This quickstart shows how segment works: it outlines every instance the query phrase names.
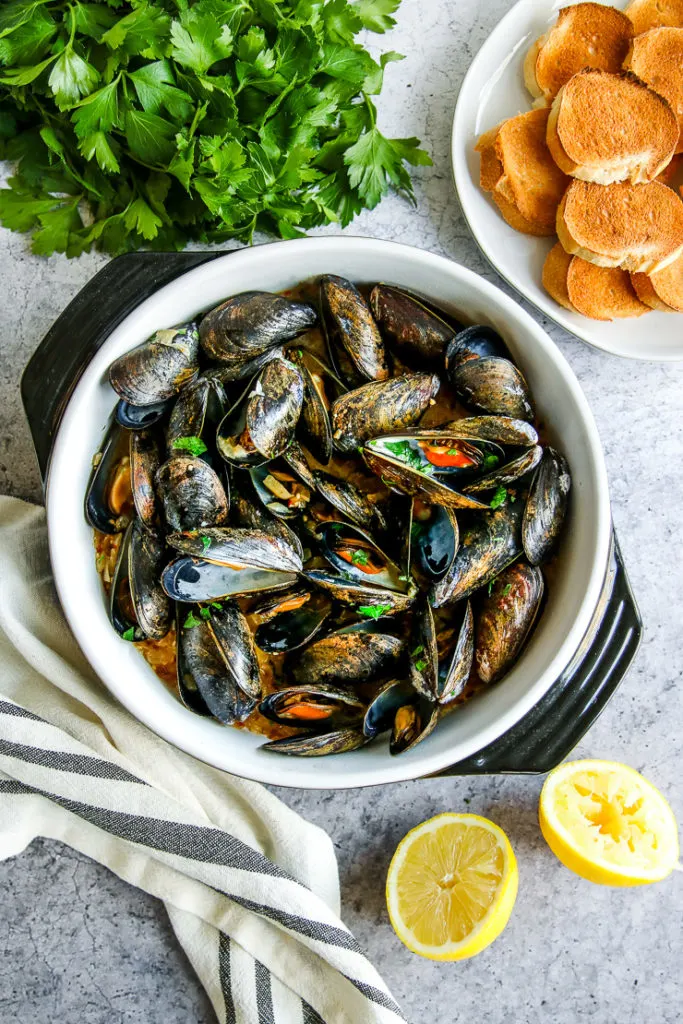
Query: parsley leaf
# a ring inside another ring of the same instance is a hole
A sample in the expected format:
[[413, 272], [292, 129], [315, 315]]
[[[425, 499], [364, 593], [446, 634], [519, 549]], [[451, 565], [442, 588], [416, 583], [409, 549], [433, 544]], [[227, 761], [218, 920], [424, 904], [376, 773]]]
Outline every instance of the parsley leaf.
[[91, 93], [100, 78], [95, 68], [77, 54], [71, 46], [67, 46], [59, 55], [54, 64], [48, 80], [58, 107], [62, 110], [78, 102], [81, 97]]
[[135, 628], [131, 626], [127, 629], [121, 634], [123, 639], [127, 641], [134, 641], [135, 632]]
[[414, 663], [417, 670], [421, 673], [427, 666], [427, 660], [419, 660]]
[[401, 461], [405, 463], [414, 469], [424, 474], [429, 474], [433, 471], [431, 465], [424, 460], [418, 452], [413, 449], [409, 441], [390, 442], [386, 441], [383, 445], [384, 448]]
[[205, 621], [209, 620], [211, 618], [212, 612], [210, 607], [200, 607], [199, 611], [201, 619]]
[[368, 565], [369, 559], [367, 552], [359, 549], [354, 551], [351, 558], [352, 564], [360, 566], [364, 566]]
[[492, 454], [485, 455], [484, 464], [485, 469], [491, 469], [498, 465], [500, 460], [499, 456]]
[[187, 616], [183, 624], [183, 628], [189, 629], [197, 626], [201, 624], [201, 619], [195, 616], [191, 610]]
[[357, 607], [357, 613], [372, 619], [377, 619], [391, 611], [391, 604], [373, 604], [371, 605], [362, 605]]
[[210, 548], [211, 544], [211, 538], [204, 535], [200, 537], [204, 552]]
[[508, 493], [506, 488], [501, 485], [497, 489], [489, 504], [491, 509], [496, 509], [505, 503]]
[[352, 4], [352, 8], [359, 18], [364, 28], [380, 33], [384, 33], [394, 27], [396, 20], [390, 16], [399, 8], [400, 0], [356, 0]]
[[510, 592], [512, 588], [512, 584], [508, 583], [503, 589], [502, 594], [503, 596], [507, 596]]
[[207, 446], [201, 438], [196, 436], [190, 436], [188, 437], [182, 437], [174, 439], [171, 444], [171, 448], [176, 451], [186, 451], [193, 456], [198, 457], [208, 450]]

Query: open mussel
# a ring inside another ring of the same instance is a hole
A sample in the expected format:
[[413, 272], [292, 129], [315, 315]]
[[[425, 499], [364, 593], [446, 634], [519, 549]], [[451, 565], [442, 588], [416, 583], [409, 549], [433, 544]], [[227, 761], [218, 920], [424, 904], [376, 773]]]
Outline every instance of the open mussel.
[[523, 508], [520, 500], [474, 516], [461, 530], [459, 548], [448, 571], [432, 588], [431, 600], [434, 607], [440, 607], [469, 597], [479, 588], [487, 586], [501, 571], [521, 554], [521, 523]]
[[392, 729], [397, 710], [416, 697], [414, 689], [408, 680], [391, 680], [381, 686], [375, 695], [371, 699], [365, 711], [363, 721], [363, 733], [371, 740], [382, 733]]
[[298, 428], [302, 440], [313, 456], [323, 465], [329, 463], [333, 450], [332, 426], [330, 420], [330, 409], [333, 401], [345, 388], [328, 366], [307, 350], [301, 348], [288, 351], [288, 355], [300, 370], [304, 384], [304, 400]]
[[459, 526], [454, 509], [437, 505], [423, 505], [419, 517], [414, 514], [411, 529], [412, 549], [415, 553], [415, 561], [425, 576], [434, 581], [438, 581], [446, 574], [453, 562], [459, 546]]
[[396, 287], [381, 283], [374, 286], [370, 294], [370, 307], [385, 337], [396, 346], [401, 357], [420, 365], [429, 364], [435, 366], [444, 362], [445, 351], [455, 334], [454, 328], [415, 297]]
[[198, 530], [227, 523], [229, 508], [229, 497], [221, 480], [209, 464], [200, 458], [183, 455], [174, 455], [158, 469], [155, 480], [156, 488], [162, 502], [165, 520], [169, 530], [176, 532]]
[[303, 381], [297, 366], [281, 357], [268, 362], [248, 390], [247, 394], [227, 414], [219, 425], [217, 433], [217, 447], [222, 457], [228, 462], [238, 467], [258, 465], [278, 457], [284, 452], [293, 439], [294, 431], [300, 415], [303, 401]]
[[293, 301], [281, 295], [258, 291], [249, 291], [234, 296], [206, 314], [202, 320], [199, 331], [202, 349], [210, 359], [237, 370], [250, 363], [271, 349], [288, 341], [310, 329], [317, 322], [317, 314], [313, 307], [305, 303]]
[[229, 527], [208, 527], [202, 530], [171, 533], [167, 537], [167, 544], [180, 552], [219, 565], [231, 567], [248, 567], [286, 572], [299, 572], [303, 568], [300, 553], [281, 539], [261, 530]]
[[131, 522], [122, 540], [111, 584], [109, 599], [110, 619], [115, 629], [124, 639], [136, 642], [146, 639], [162, 639], [170, 629], [172, 618], [172, 605], [160, 584], [160, 575], [165, 562], [166, 550], [162, 540], [138, 522]]
[[436, 726], [441, 715], [441, 709], [439, 705], [432, 702], [420, 694], [416, 694], [413, 698], [398, 708], [395, 714], [390, 741], [390, 754], [395, 755], [405, 752], [413, 748], [420, 742], [429, 736]]
[[544, 451], [539, 445], [524, 450], [522, 454], [502, 465], [498, 465], [471, 483], [464, 486], [463, 491], [468, 494], [481, 494], [501, 488], [506, 488], [533, 471], [540, 462]]
[[544, 582], [541, 569], [519, 562], [502, 571], [491, 588], [491, 593], [484, 597], [476, 617], [476, 634], [475, 663], [479, 678], [486, 683], [496, 681], [506, 674], [518, 658], [535, 622], [544, 592]]
[[547, 559], [553, 551], [561, 533], [568, 505], [571, 477], [567, 460], [553, 448], [547, 447], [530, 487], [525, 507], [522, 528], [522, 540], [525, 553], [532, 565], [538, 565]]
[[184, 687], [189, 696], [195, 690], [213, 716], [225, 725], [244, 721], [256, 706], [257, 701], [237, 684], [235, 676], [229, 667], [216, 641], [208, 620], [201, 617], [198, 608], [187, 616], [180, 626], [178, 635], [179, 661], [187, 678]]
[[371, 382], [341, 396], [332, 405], [331, 420], [334, 447], [343, 454], [350, 454], [371, 438], [402, 431], [416, 424], [433, 401], [440, 388], [438, 375], [426, 373], [415, 373], [380, 381]]
[[330, 505], [353, 523], [365, 529], [371, 529], [375, 527], [380, 530], [386, 529], [386, 522], [379, 506], [371, 501], [368, 495], [349, 480], [334, 477], [319, 471], [314, 474], [317, 491]]
[[302, 647], [318, 635], [329, 618], [332, 610], [332, 599], [326, 592], [301, 588], [297, 588], [292, 591], [267, 600], [252, 610], [251, 614], [258, 617], [261, 621], [254, 634], [256, 646], [261, 650], [270, 654], [282, 654]]
[[474, 654], [474, 622], [472, 609], [469, 601], [465, 602], [456, 610], [450, 624], [440, 620], [438, 630], [429, 601], [423, 601], [414, 618], [409, 647], [409, 678], [414, 689], [428, 699], [444, 705], [452, 702], [462, 693], [470, 677]]
[[129, 430], [143, 430], [148, 429], [160, 422], [169, 414], [176, 398], [172, 397], [163, 401], [145, 406], [132, 405], [121, 398], [115, 409], [115, 418], [119, 425]]
[[383, 616], [399, 614], [408, 610], [415, 599], [416, 591], [414, 585], [403, 591], [388, 590], [368, 582], [354, 579], [341, 572], [332, 572], [322, 569], [306, 569], [303, 574], [309, 582], [323, 589], [334, 600], [354, 611], [359, 615], [367, 617], [373, 621]]
[[111, 420], [101, 448], [93, 460], [93, 467], [85, 498], [85, 515], [88, 522], [93, 528], [103, 533], [110, 534], [123, 532], [130, 522], [134, 511], [130, 464], [130, 433], [119, 426], [117, 420]]
[[270, 514], [281, 519], [292, 519], [301, 515], [310, 503], [315, 481], [305, 483], [297, 473], [293, 473], [282, 459], [251, 469], [250, 474], [254, 489], [259, 499]]
[[144, 406], [158, 403], [173, 396], [198, 373], [199, 335], [196, 323], [188, 323], [175, 328], [159, 330], [148, 340], [115, 360], [109, 368], [109, 381], [119, 397], [134, 406]]
[[331, 732], [319, 733], [312, 733], [280, 739], [263, 744], [260, 749], [274, 753], [293, 756], [307, 757], [324, 756], [352, 751], [364, 745], [368, 741], [361, 729], [351, 726]]
[[389, 368], [383, 339], [366, 302], [358, 290], [349, 280], [333, 275], [325, 275], [320, 280], [320, 300], [322, 319], [331, 358], [339, 376], [351, 386], [357, 386], [367, 380], [382, 380], [389, 377]]
[[414, 583], [401, 570], [377, 545], [369, 534], [355, 525], [339, 522], [328, 522], [320, 525], [315, 533], [321, 552], [328, 562], [340, 573], [348, 579], [366, 586], [408, 595], [414, 591]]
[[345, 685], [353, 686], [384, 678], [396, 673], [404, 654], [405, 642], [390, 634], [356, 631], [337, 631], [290, 655], [287, 664], [287, 670], [292, 680], [299, 685], [318, 683]]
[[163, 589], [173, 600], [186, 603], [198, 603], [220, 601], [227, 598], [245, 596], [271, 591], [285, 590], [296, 584], [297, 576], [293, 572], [258, 568], [250, 565], [229, 566], [186, 555], [182, 555], [172, 560], [164, 569], [161, 578]]
[[303, 558], [303, 547], [297, 534], [288, 526], [284, 520], [273, 515], [259, 499], [249, 472], [233, 470], [233, 486], [231, 494], [231, 514], [236, 525], [244, 528], [262, 530], [277, 538], [294, 550]]
[[205, 437], [209, 448], [213, 441], [213, 436], [216, 426], [224, 416], [227, 406], [227, 395], [220, 371], [209, 371], [202, 374], [194, 381], [182, 389], [173, 406], [166, 432], [167, 445], [171, 454], [190, 449], [197, 439], [201, 440]]
[[260, 713], [271, 720], [280, 724], [329, 731], [359, 721], [365, 709], [365, 704], [351, 692], [324, 685], [291, 687], [271, 693], [262, 700], [259, 706]]

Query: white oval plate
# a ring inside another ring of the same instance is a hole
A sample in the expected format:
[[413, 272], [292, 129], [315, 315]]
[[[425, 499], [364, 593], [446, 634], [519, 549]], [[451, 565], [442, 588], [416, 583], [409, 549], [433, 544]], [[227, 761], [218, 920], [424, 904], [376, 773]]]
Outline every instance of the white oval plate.
[[[464, 79], [456, 106], [452, 134], [452, 166], [459, 199], [470, 230], [487, 258], [502, 277], [547, 316], [578, 337], [598, 349], [626, 358], [666, 361], [683, 360], [683, 315], [653, 311], [638, 318], [605, 322], [595, 321], [564, 309], [544, 291], [541, 281], [543, 263], [555, 240], [528, 236], [517, 232], [504, 221], [493, 201], [479, 186], [479, 156], [473, 149], [480, 134], [507, 118], [531, 109], [532, 98], [523, 84], [523, 63], [528, 47], [554, 23], [558, 10], [580, 0], [520, 0], [496, 26], [474, 59]], [[618, 0], [613, 6], [624, 9], [628, 0]]]
[[[606, 569], [611, 529], [607, 479], [599, 437], [589, 406], [569, 365], [544, 331], [518, 304], [488, 282], [447, 259], [408, 246], [372, 239], [333, 236], [274, 243], [242, 250], [189, 271], [145, 300], [114, 329], [76, 384], [56, 437], [49, 471], [46, 500], [51, 560], [62, 607], [82, 650], [107, 687], [145, 725], [190, 754], [237, 775], [272, 784], [317, 788], [353, 787], [409, 779], [437, 771], [481, 749], [514, 725], [543, 696], [574, 655], [596, 608]], [[315, 759], [279, 757], [261, 749], [262, 737], [192, 714], [163, 685], [133, 645], [120, 639], [109, 624], [104, 595], [95, 564], [92, 533], [83, 516], [83, 499], [93, 460], [116, 399], [107, 379], [108, 364], [159, 328], [179, 323], [237, 293], [250, 289], [285, 290], [300, 281], [326, 273], [342, 274], [358, 282], [384, 280], [416, 292], [476, 323], [487, 323], [500, 331], [528, 380], [536, 402], [538, 417], [569, 460], [573, 482], [571, 511], [562, 550], [563, 566], [549, 591], [547, 606], [531, 641], [503, 683], [491, 687], [446, 718], [426, 741], [398, 757], [391, 757], [385, 739], [351, 753]]]

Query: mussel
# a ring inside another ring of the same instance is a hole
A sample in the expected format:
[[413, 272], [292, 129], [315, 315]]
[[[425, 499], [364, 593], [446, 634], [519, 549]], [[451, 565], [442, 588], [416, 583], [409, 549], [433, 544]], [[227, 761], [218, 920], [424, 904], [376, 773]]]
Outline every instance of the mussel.
[[329, 463], [333, 450], [332, 429], [330, 419], [330, 407], [336, 396], [345, 389], [327, 365], [305, 349], [296, 349], [287, 353], [299, 368], [304, 384], [304, 400], [299, 425], [301, 438], [314, 457], [323, 465]]
[[315, 481], [307, 484], [281, 460], [274, 460], [264, 465], [251, 469], [250, 474], [254, 489], [259, 499], [271, 515], [283, 519], [297, 518], [308, 507]]
[[383, 340], [367, 304], [358, 290], [349, 280], [333, 275], [326, 275], [320, 279], [320, 301], [323, 324], [332, 361], [342, 379], [353, 387], [367, 380], [383, 380], [389, 376], [389, 368]]
[[389, 634], [357, 631], [333, 633], [290, 655], [287, 664], [288, 673], [296, 684], [303, 685], [318, 683], [345, 685], [358, 685], [395, 674], [402, 660], [405, 648], [404, 641]]
[[169, 530], [176, 532], [200, 530], [210, 526], [218, 526], [227, 522], [229, 507], [229, 499], [223, 483], [213, 468], [200, 458], [182, 455], [174, 455], [163, 464], [156, 473], [155, 484], [163, 505], [165, 520]]
[[144, 406], [158, 403], [169, 398], [195, 377], [198, 371], [199, 335], [196, 323], [189, 323], [174, 328], [159, 330], [148, 340], [115, 360], [109, 368], [109, 381], [119, 397], [134, 406]]
[[172, 398], [146, 406], [138, 406], [132, 405], [121, 398], [116, 406], [114, 416], [119, 425], [130, 430], [142, 430], [150, 428], [163, 419], [170, 411], [176, 399]]
[[533, 419], [534, 413], [527, 384], [519, 369], [508, 359], [490, 356], [455, 361], [449, 370], [449, 380], [454, 390], [460, 399], [468, 408], [490, 414], [528, 420]]
[[370, 701], [365, 711], [363, 721], [363, 733], [371, 740], [385, 731], [392, 729], [397, 711], [407, 703], [415, 698], [415, 691], [408, 680], [392, 680], [382, 685]]
[[227, 598], [249, 595], [261, 592], [283, 590], [292, 586], [297, 580], [296, 574], [289, 571], [265, 569], [248, 565], [225, 565], [182, 554], [165, 566], [161, 578], [162, 586], [169, 597], [178, 602], [193, 603], [220, 601]]
[[[202, 439], [222, 419], [227, 407], [227, 393], [219, 371], [210, 371], [202, 374], [180, 392], [172, 408], [166, 434], [170, 454], [187, 450], [196, 439]], [[212, 444], [213, 436], [206, 438]]]
[[262, 750], [285, 755], [305, 757], [323, 756], [348, 752], [357, 749], [366, 743], [367, 739], [361, 729], [354, 727], [348, 727], [327, 733], [311, 733], [304, 735], [285, 738], [269, 742], [262, 745]]
[[323, 685], [291, 687], [271, 693], [262, 700], [259, 706], [260, 714], [282, 725], [298, 726], [328, 731], [332, 728], [337, 728], [359, 720], [365, 709], [364, 703], [351, 692]]
[[227, 414], [219, 425], [217, 435], [217, 447], [222, 457], [228, 462], [236, 466], [257, 465], [276, 458], [283, 453], [291, 442], [301, 411], [303, 400], [303, 382], [298, 367], [281, 357], [268, 362], [249, 389], [247, 394]]
[[479, 678], [486, 683], [496, 681], [506, 674], [517, 659], [530, 633], [536, 619], [544, 592], [544, 582], [541, 569], [519, 562], [502, 571], [495, 581], [490, 594], [484, 597], [476, 618], [476, 634], [475, 663]]
[[324, 592], [300, 587], [268, 599], [252, 611], [261, 621], [255, 631], [254, 638], [257, 647], [264, 652], [272, 654], [282, 654], [302, 647], [318, 635], [329, 618], [332, 610], [332, 601], [330, 596]]
[[341, 478], [336, 478], [319, 471], [314, 474], [317, 492], [335, 509], [352, 522], [365, 529], [376, 527], [381, 530], [386, 529], [386, 522], [383, 514], [377, 503], [371, 501], [369, 496], [352, 482]]
[[238, 685], [219, 648], [207, 620], [197, 616], [189, 614], [180, 627], [178, 637], [179, 659], [188, 678], [185, 685], [188, 692], [197, 691], [206, 706], [214, 717], [224, 724], [231, 724], [244, 721], [256, 706], [257, 700], [248, 694]]
[[538, 565], [547, 559], [553, 551], [561, 533], [568, 505], [571, 477], [567, 460], [553, 448], [547, 447], [545, 451], [530, 488], [525, 507], [522, 528], [522, 540], [525, 553], [532, 565]]
[[333, 443], [337, 450], [345, 454], [351, 453], [371, 438], [402, 431], [416, 424], [433, 401], [439, 390], [440, 382], [436, 374], [416, 373], [367, 384], [341, 396], [332, 405], [331, 414]]
[[350, 580], [372, 588], [395, 592], [408, 596], [415, 593], [414, 583], [377, 545], [369, 534], [355, 525], [339, 522], [330, 522], [319, 525], [315, 535], [322, 554], [338, 573]]
[[305, 303], [293, 301], [281, 295], [257, 291], [248, 291], [232, 297], [205, 315], [201, 322], [199, 333], [203, 350], [208, 357], [226, 366], [241, 367], [262, 355], [270, 349], [287, 341], [310, 329], [317, 322], [317, 314], [313, 307]]
[[384, 284], [376, 284], [370, 294], [370, 304], [374, 317], [385, 335], [398, 349], [402, 357], [422, 365], [427, 364], [436, 365], [443, 362], [446, 348], [455, 335], [454, 328], [415, 297], [398, 288]]
[[434, 607], [440, 607], [469, 597], [478, 589], [487, 586], [501, 571], [521, 554], [521, 523], [523, 508], [520, 500], [475, 516], [461, 531], [459, 548], [448, 571], [432, 588], [431, 600]]
[[138, 522], [131, 522], [122, 540], [111, 584], [109, 599], [110, 619], [116, 630], [124, 639], [136, 642], [146, 639], [162, 639], [170, 629], [172, 618], [172, 606], [160, 583], [160, 575], [165, 561], [166, 549], [161, 539]]
[[161, 520], [160, 503], [157, 496], [155, 481], [161, 460], [159, 441], [155, 433], [149, 430], [130, 432], [130, 471], [132, 496], [137, 515], [143, 524], [150, 529], [158, 528]]
[[93, 467], [85, 497], [85, 515], [88, 522], [93, 528], [103, 533], [110, 534], [123, 532], [131, 521], [134, 510], [130, 464], [130, 433], [119, 426], [117, 420], [112, 420], [109, 425], [101, 448], [93, 460]]
[[413, 698], [398, 708], [395, 714], [390, 741], [390, 754], [395, 755], [408, 751], [430, 735], [438, 723], [441, 712], [440, 706], [432, 702], [420, 694], [416, 694]]
[[452, 702], [462, 693], [470, 677], [474, 654], [474, 621], [470, 601], [463, 602], [462, 609], [449, 629], [450, 637], [441, 639], [437, 634], [433, 613], [428, 601], [423, 601], [415, 616], [409, 646], [409, 678], [414, 689], [429, 700], [444, 704]]

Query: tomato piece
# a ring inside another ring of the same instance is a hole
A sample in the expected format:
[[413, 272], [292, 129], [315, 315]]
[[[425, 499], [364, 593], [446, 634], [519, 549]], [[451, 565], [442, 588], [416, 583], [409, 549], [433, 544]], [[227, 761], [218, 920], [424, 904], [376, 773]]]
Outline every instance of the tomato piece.
[[465, 453], [455, 449], [451, 446], [440, 446], [430, 445], [423, 448], [425, 458], [433, 465], [444, 468], [467, 468], [476, 464], [475, 460]]
[[382, 568], [375, 565], [370, 561], [370, 556], [365, 552], [361, 553], [360, 549], [344, 550], [346, 549], [338, 549], [337, 553], [342, 559], [358, 568], [364, 573], [374, 575], [382, 572]]

